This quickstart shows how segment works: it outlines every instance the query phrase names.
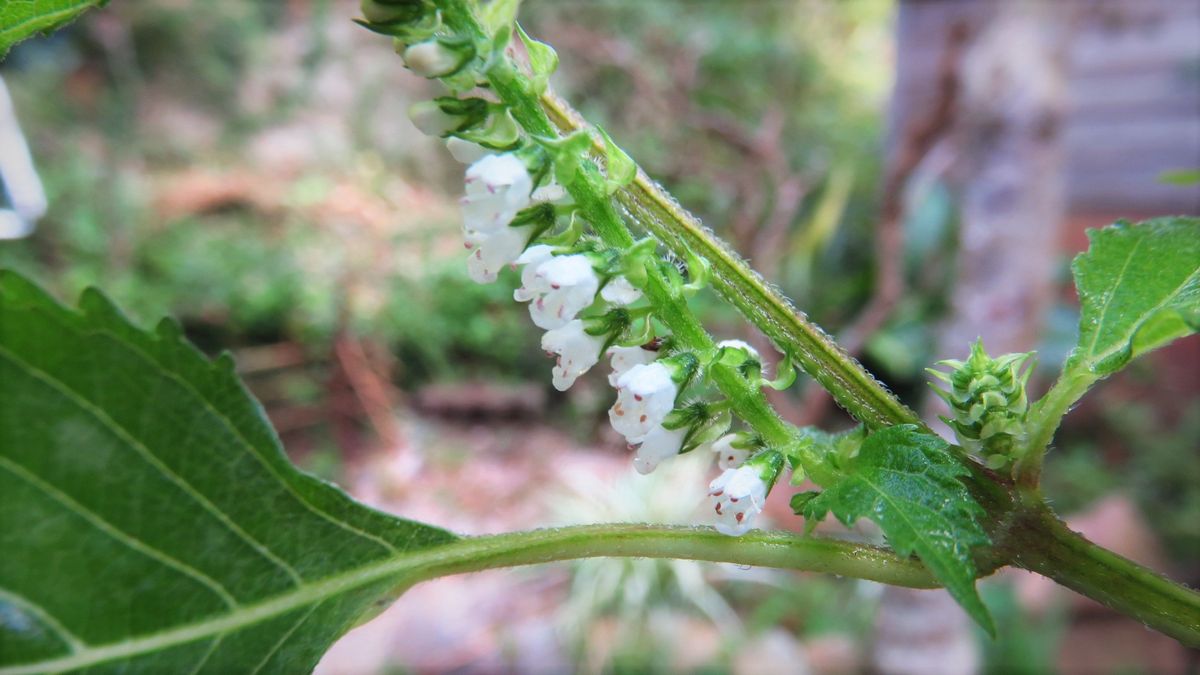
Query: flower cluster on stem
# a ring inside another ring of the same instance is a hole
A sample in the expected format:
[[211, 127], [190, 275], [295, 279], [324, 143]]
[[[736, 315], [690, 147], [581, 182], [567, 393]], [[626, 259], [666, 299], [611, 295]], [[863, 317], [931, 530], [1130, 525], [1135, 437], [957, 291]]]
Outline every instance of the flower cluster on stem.
[[[418, 129], [446, 139], [451, 154], [465, 163], [462, 227], [469, 276], [478, 283], [495, 283], [507, 266], [521, 271], [514, 299], [527, 305], [532, 322], [545, 331], [540, 347], [555, 360], [550, 376], [554, 387], [563, 392], [609, 355], [609, 383], [616, 391], [608, 419], [631, 447], [635, 470], [648, 474], [664, 461], [701, 447], [714, 449], [726, 486], [709, 492], [721, 530], [735, 535], [750, 528], [777, 476], [795, 458], [777, 450], [795, 440], [795, 430], [782, 422], [764, 400], [761, 361], [756, 351], [743, 341], [713, 341], [688, 307], [687, 298], [704, 284], [708, 270], [695, 259], [680, 267], [660, 256], [655, 239], [636, 240], [610, 199], [610, 192], [633, 179], [633, 163], [600, 131], [609, 149], [603, 169], [590, 157], [593, 137], [587, 131], [560, 138], [536, 102], [536, 95], [557, 62], [551, 49], [521, 33], [529, 59], [527, 75], [507, 51], [511, 32], [504, 28], [489, 36], [481, 26], [447, 9], [433, 19], [376, 21], [383, 11], [363, 8], [372, 28], [395, 36], [398, 50], [412, 72], [443, 82], [451, 95], [415, 105], [410, 112]], [[729, 434], [735, 415], [748, 430]], [[475, 96], [481, 84], [489, 91]]]

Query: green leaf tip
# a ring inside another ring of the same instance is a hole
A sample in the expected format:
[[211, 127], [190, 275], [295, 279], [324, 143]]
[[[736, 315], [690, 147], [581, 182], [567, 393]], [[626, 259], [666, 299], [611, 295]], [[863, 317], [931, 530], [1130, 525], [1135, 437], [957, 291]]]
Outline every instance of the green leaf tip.
[[860, 518], [867, 518], [880, 526], [892, 547], [901, 555], [916, 554], [974, 620], [991, 635], [995, 634], [994, 622], [975, 589], [976, 569], [971, 550], [991, 543], [978, 520], [985, 513], [960, 480], [969, 472], [941, 437], [919, 431], [917, 425], [893, 426], [867, 436], [857, 454], [843, 463], [844, 475], [815, 496], [801, 498], [793, 504], [799, 513], [812, 522], [821, 521], [829, 512], [848, 527]]
[[94, 7], [103, 7], [109, 0], [26, 0], [21, 2], [11, 1], [0, 3], [0, 60], [6, 55], [12, 46], [39, 33], [46, 34], [61, 28], [74, 20], [82, 13]]
[[1066, 369], [1102, 378], [1121, 369], [1133, 358], [1200, 330], [1200, 217], [1165, 217], [1134, 224], [1122, 221], [1103, 229], [1089, 230], [1090, 248], [1075, 258], [1072, 267], [1081, 306], [1079, 341], [1068, 360]]

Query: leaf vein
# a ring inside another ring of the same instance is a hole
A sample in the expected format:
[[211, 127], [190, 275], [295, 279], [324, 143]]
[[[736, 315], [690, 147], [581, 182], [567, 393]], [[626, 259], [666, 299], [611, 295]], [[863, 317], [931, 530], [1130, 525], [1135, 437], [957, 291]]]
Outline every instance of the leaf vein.
[[6, 469], [15, 476], [25, 481], [118, 542], [192, 578], [211, 590], [231, 609], [236, 609], [241, 606], [221, 583], [191, 566], [140, 540], [110, 523], [85, 506], [75, 501], [69, 496], [43, 480], [35, 474], [7, 457], [0, 455], [0, 466]]
[[269, 561], [286, 573], [296, 585], [302, 584], [302, 579], [295, 569], [235, 523], [229, 516], [210, 501], [196, 488], [166, 465], [154, 452], [108, 415], [62, 381], [28, 363], [4, 347], [0, 347], [0, 355], [33, 377], [43, 382], [95, 419], [131, 446], [146, 461], [248, 545]]
[[38, 604], [19, 594], [9, 589], [0, 587], [0, 598], [23, 608], [36, 617], [41, 623], [47, 627], [63, 640], [72, 654], [76, 653], [88, 647], [87, 643], [70, 631], [49, 612]]

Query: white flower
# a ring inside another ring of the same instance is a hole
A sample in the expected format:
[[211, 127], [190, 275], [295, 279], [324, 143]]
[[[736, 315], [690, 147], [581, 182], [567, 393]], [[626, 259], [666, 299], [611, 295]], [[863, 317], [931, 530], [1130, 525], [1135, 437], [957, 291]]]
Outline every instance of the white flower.
[[636, 365], [652, 363], [658, 356], [658, 352], [645, 349], [639, 346], [631, 347], [622, 347], [616, 346], [610, 348], [607, 352], [611, 359], [612, 372], [608, 377], [610, 385], [616, 387], [619, 377]]
[[711, 444], [711, 450], [717, 454], [719, 468], [724, 470], [739, 468], [751, 454], [753, 450], [734, 447], [733, 443], [740, 439], [741, 435], [737, 433], [731, 433], [722, 436]]
[[530, 247], [515, 260], [514, 265], [524, 265], [521, 277], [522, 285], [514, 290], [514, 301], [527, 302], [533, 299], [543, 284], [544, 280], [537, 277], [536, 273], [539, 266], [553, 257], [553, 247], [541, 244]]
[[554, 387], [560, 391], [566, 391], [576, 379], [597, 363], [605, 340], [603, 336], [594, 336], [587, 333], [581, 320], [575, 318], [561, 327], [547, 331], [543, 336], [541, 342], [542, 349], [557, 356], [557, 362], [552, 371]]
[[505, 227], [489, 235], [471, 231], [465, 232], [465, 246], [470, 252], [467, 261], [467, 267], [470, 278], [478, 283], [490, 283], [495, 281], [499, 272], [504, 266], [515, 262], [522, 254], [533, 230], [533, 226]]
[[591, 261], [584, 255], [555, 256], [536, 265], [528, 264], [522, 275], [523, 285], [514, 292], [514, 298], [520, 301], [530, 301], [529, 311], [534, 324], [543, 329], [549, 330], [560, 327], [572, 320], [581, 311], [593, 303], [599, 286], [599, 280], [592, 267]]
[[661, 363], [635, 365], [619, 377], [616, 384], [618, 397], [616, 402], [609, 411], [609, 418], [613, 427], [631, 443], [639, 442], [673, 410], [678, 390], [670, 369]]
[[464, 218], [463, 229], [488, 234], [508, 225], [518, 212], [530, 205], [530, 194], [533, 188], [532, 180], [524, 164], [513, 154], [487, 155], [472, 164], [465, 173], [466, 194], [460, 201]]
[[407, 47], [402, 54], [402, 58], [406, 66], [415, 73], [427, 78], [436, 78], [451, 74], [460, 67], [463, 56], [443, 46], [436, 40], [429, 40]]
[[677, 455], [681, 449], [688, 432], [687, 427], [675, 430], [668, 429], [660, 424], [649, 431], [641, 440], [634, 458], [634, 467], [641, 474], [649, 474], [656, 468], [659, 463]]
[[408, 112], [409, 117], [413, 124], [425, 135], [439, 137], [457, 128], [463, 124], [463, 118], [446, 113], [435, 101], [421, 101], [409, 107]]
[[642, 295], [641, 291], [636, 288], [623, 276], [617, 276], [612, 279], [605, 285], [601, 291], [601, 297], [607, 302], [613, 305], [622, 306], [627, 306], [638, 300]]
[[709, 496], [714, 500], [714, 509], [717, 515], [716, 529], [726, 535], [737, 536], [743, 534], [750, 529], [754, 518], [762, 511], [767, 493], [767, 486], [761, 477], [759, 468], [751, 465], [744, 465], [736, 469], [727, 469], [717, 478], [710, 483]]
[[[464, 164], [473, 164], [486, 157], [497, 153], [481, 145], [456, 137], [451, 137], [446, 140], [446, 146], [452, 157], [457, 161]], [[421, 124], [417, 124], [418, 128], [421, 128]], [[414, 117], [414, 123], [418, 122]]]

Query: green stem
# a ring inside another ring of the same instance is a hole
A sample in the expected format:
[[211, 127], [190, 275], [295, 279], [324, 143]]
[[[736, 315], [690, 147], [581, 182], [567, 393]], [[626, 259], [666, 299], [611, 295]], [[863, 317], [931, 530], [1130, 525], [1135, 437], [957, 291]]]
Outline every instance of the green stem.
[[[734, 369], [715, 363], [709, 371], [716, 386], [730, 401], [734, 412], [761, 435], [772, 446], [783, 447], [796, 439], [796, 431], [784, 422], [767, 402], [761, 390]], [[642, 290], [678, 343], [708, 363], [715, 354], [715, 342], [687, 306], [686, 300], [656, 267], [647, 267], [647, 278]], [[615, 248], [629, 248], [635, 241], [606, 192], [604, 181], [596, 165], [589, 159], [582, 161], [574, 179], [565, 186], [584, 216], [604, 243]], [[507, 104], [513, 117], [531, 134], [551, 136], [558, 133], [536, 97], [525, 86], [524, 78], [511, 61], [502, 60], [490, 64], [487, 73], [489, 82], [499, 98]]]
[[[677, 255], [685, 259], [689, 251], [707, 260], [713, 268], [713, 287], [780, 347], [793, 355], [802, 368], [829, 392], [842, 407], [869, 426], [881, 427], [904, 423], [923, 424], [915, 412], [905, 406], [822, 330], [773, 288], [639, 168], [633, 184], [617, 193], [618, 200], [629, 216], [666, 244]], [[548, 91], [539, 100], [557, 128], [567, 133], [585, 127], [586, 123], [561, 99]], [[601, 157], [605, 147], [595, 139], [593, 149]]]
[[753, 531], [740, 537], [722, 535], [711, 528], [630, 524], [607, 524], [578, 526], [473, 537], [431, 550], [430, 559], [413, 568], [414, 582], [452, 574], [589, 557], [636, 557], [686, 559], [821, 572], [915, 588], [932, 588], [940, 586], [926, 568], [914, 559], [901, 557], [886, 549], [846, 541], [782, 532]]
[[1192, 648], [1200, 647], [1200, 595], [1138, 564], [1097, 545], [1070, 529], [1044, 506], [1039, 503], [1026, 511], [1020, 527], [1011, 540], [1012, 554], [1011, 564], [1040, 574], [1172, 637]]
[[1048, 392], [1032, 406], [1028, 419], [1028, 437], [1017, 460], [1014, 473], [1019, 484], [1031, 487], [1039, 485], [1044, 455], [1064, 417], [1070, 409], [1088, 390], [1099, 378], [1086, 373], [1082, 374], [1064, 372]]

